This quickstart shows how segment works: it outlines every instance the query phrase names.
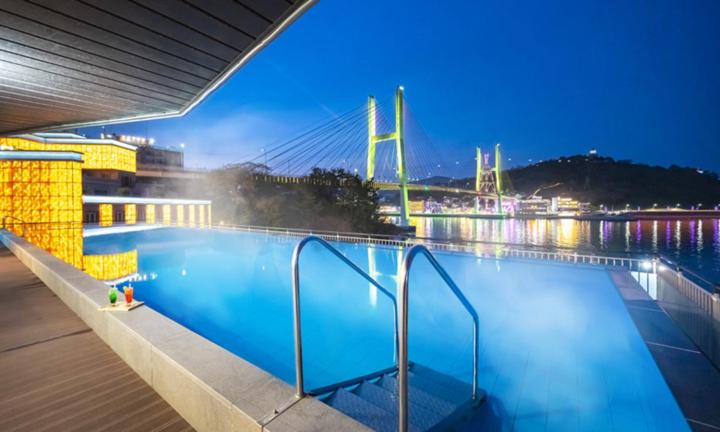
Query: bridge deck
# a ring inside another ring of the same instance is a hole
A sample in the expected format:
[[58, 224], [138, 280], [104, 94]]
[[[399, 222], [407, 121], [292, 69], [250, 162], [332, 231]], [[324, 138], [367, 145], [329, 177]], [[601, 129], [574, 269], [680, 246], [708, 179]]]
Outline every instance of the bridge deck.
[[[408, 183], [408, 190], [413, 191], [421, 191], [440, 192], [460, 194], [467, 194], [475, 196], [479, 196], [482, 198], [496, 199], [496, 195], [491, 195], [479, 193], [474, 190], [461, 188], [456, 188], [447, 186], [425, 185], [412, 183]], [[399, 190], [399, 183], [387, 182], [374, 182], [374, 186], [381, 190]]]
[[192, 427], [181, 417], [69, 309], [26, 267], [4, 246], [0, 245], [0, 328], [0, 431], [43, 431], [52, 430], [75, 431], [192, 431]]

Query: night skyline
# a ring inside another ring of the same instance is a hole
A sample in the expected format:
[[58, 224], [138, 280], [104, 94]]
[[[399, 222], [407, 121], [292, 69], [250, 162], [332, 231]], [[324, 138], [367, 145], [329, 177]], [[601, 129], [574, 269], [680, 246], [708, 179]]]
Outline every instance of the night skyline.
[[[388, 101], [396, 85], [404, 84], [409, 105], [447, 161], [461, 161], [452, 176], [471, 174], [475, 147], [502, 142], [508, 166], [598, 149], [600, 154], [647, 164], [694, 166], [720, 172], [720, 82], [720, 56], [715, 41], [720, 40], [720, 30], [714, 25], [720, 17], [720, 4], [708, 1], [689, 4], [662, 3], [600, 4], [514, 2], [510, 4], [429, 4], [368, 2], [366, 8], [348, 11], [342, 1], [322, 0], [186, 117], [106, 127], [106, 131], [153, 136], [162, 146], [184, 144], [189, 166], [214, 167], [256, 154], [262, 146], [290, 138], [308, 126], [364, 104], [368, 93]], [[94, 136], [99, 128], [83, 130]]]

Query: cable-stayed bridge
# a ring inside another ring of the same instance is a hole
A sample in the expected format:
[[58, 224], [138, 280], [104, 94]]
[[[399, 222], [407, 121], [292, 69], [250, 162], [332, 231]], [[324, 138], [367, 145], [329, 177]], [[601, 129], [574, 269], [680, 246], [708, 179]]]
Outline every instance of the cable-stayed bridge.
[[475, 211], [480, 212], [492, 211], [502, 215], [503, 206], [500, 146], [495, 145], [494, 166], [490, 166], [490, 153], [483, 153], [478, 147], [474, 156], [476, 168], [475, 188], [462, 188], [432, 183], [433, 178], [444, 178], [450, 167], [420, 124], [405, 99], [403, 87], [398, 87], [392, 103], [387, 105], [378, 102], [373, 96], [369, 96], [367, 103], [328, 121], [310, 128], [294, 138], [265, 147], [261, 153], [247, 162], [263, 165], [270, 171], [265, 180], [281, 183], [302, 183], [313, 168], [342, 169], [373, 181], [374, 186], [382, 190], [399, 191], [401, 225], [406, 225], [410, 215], [409, 192], [435, 192], [475, 196]]

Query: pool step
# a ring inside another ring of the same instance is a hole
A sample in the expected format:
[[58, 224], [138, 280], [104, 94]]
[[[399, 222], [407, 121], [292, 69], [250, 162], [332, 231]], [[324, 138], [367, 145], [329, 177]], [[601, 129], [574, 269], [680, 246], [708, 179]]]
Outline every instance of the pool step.
[[[476, 402], [471, 399], [471, 386], [454, 378], [423, 366], [412, 364], [409, 375], [409, 430], [415, 432], [447, 430], [470, 414], [471, 409], [482, 404], [485, 399], [485, 393], [481, 391]], [[382, 432], [397, 431], [398, 414], [397, 383], [395, 372], [345, 388], [341, 388], [320, 399], [324, 402], [373, 429]]]

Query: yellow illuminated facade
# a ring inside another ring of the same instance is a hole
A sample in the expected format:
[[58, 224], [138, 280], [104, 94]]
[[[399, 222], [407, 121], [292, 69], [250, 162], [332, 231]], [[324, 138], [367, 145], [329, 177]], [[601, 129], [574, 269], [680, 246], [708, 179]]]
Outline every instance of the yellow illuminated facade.
[[81, 175], [82, 163], [78, 160], [16, 160], [2, 159], [0, 163], [0, 217], [8, 217], [7, 224], [9, 229], [34, 244], [48, 251], [59, 258], [78, 267], [82, 265], [82, 190]]
[[145, 207], [145, 219], [146, 223], [150, 224], [154, 224], [156, 222], [155, 205], [153, 204], [147, 204]]
[[83, 165], [82, 169], [118, 170], [128, 172], [136, 172], [136, 151], [130, 146], [107, 143], [91, 144], [81, 143], [85, 139], [79, 138], [77, 143], [73, 142], [46, 142], [17, 137], [0, 137], [0, 145], [11, 147], [15, 150], [44, 151], [66, 151], [82, 153]]
[[116, 280], [138, 272], [138, 257], [137, 250], [133, 250], [127, 252], [103, 255], [84, 255], [84, 271], [95, 278], [102, 280]]
[[182, 205], [177, 205], [176, 208], [176, 221], [178, 225], [183, 225], [184, 223], [184, 206]]
[[[124, 224], [135, 224], [142, 222], [154, 224], [162, 217], [162, 223], [170, 225], [174, 220], [179, 224], [186, 222], [194, 225], [199, 218], [200, 223], [210, 222], [210, 205], [202, 201], [193, 204], [187, 200], [158, 199], [154, 204], [152, 198], [129, 198], [114, 196], [83, 196], [83, 171], [91, 170], [136, 172], [136, 146], [107, 139], [94, 140], [71, 134], [47, 134], [0, 137], [0, 222], [4, 220], [8, 229], [73, 266], [84, 270], [96, 278], [106, 280], [117, 279], [137, 271], [137, 252], [109, 255], [83, 256], [83, 205], [97, 206], [97, 219], [93, 207], [86, 209], [92, 216], [87, 220], [99, 222], [100, 226], [110, 226], [122, 219], [123, 211], [116, 214], [114, 210], [124, 209]], [[96, 179], [113, 173], [99, 172], [85, 176]], [[123, 178], [133, 178], [124, 173]]]
[[113, 223], [113, 208], [112, 204], [101, 204], [98, 206], [99, 212], [99, 226], [111, 226]]
[[126, 204], [124, 205], [125, 215], [125, 223], [128, 224], [135, 224], [137, 220], [136, 208], [136, 204]]
[[168, 225], [171, 223], [171, 205], [167, 204], [166, 204], [162, 206], [162, 223]]
[[211, 210], [211, 205], [207, 205], [205, 206], [207, 213], [207, 223], [208, 225], [212, 225]]

